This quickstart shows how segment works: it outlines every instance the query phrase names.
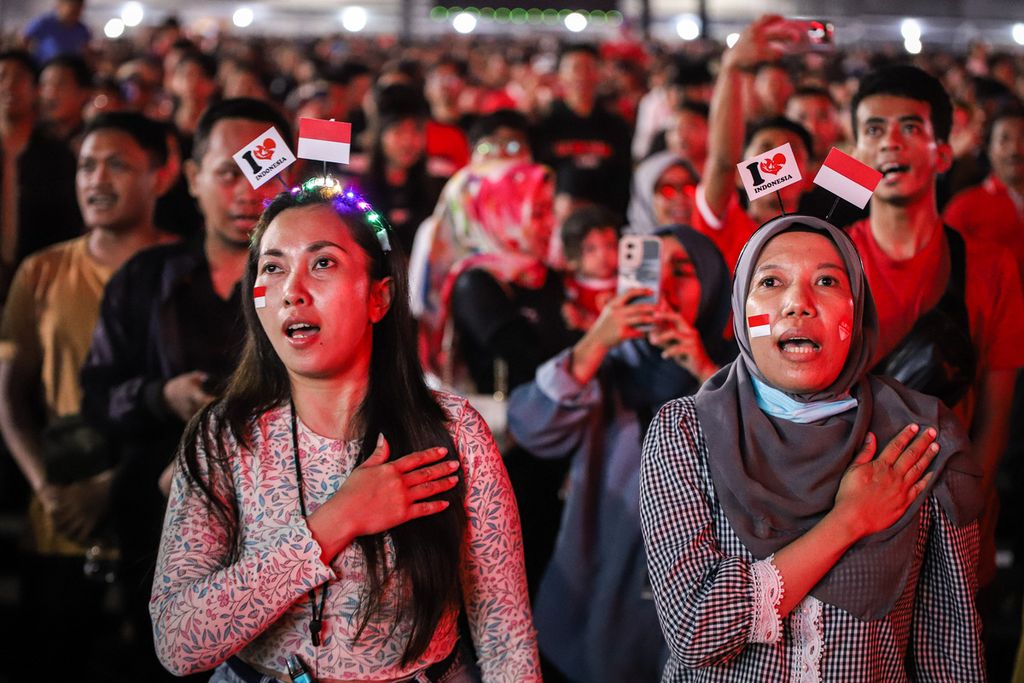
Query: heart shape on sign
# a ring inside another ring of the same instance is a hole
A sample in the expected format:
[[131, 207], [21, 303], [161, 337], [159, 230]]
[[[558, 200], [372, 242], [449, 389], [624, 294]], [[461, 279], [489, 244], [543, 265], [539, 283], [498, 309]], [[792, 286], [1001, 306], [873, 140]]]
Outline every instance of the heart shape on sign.
[[256, 158], [263, 160], [268, 160], [273, 156], [276, 145], [275, 141], [271, 138], [268, 138], [263, 141], [262, 145], [256, 147], [253, 154]]
[[781, 153], [777, 153], [771, 158], [766, 158], [760, 162], [759, 167], [762, 172], [774, 175], [778, 174], [782, 169], [786, 162], [786, 157]]

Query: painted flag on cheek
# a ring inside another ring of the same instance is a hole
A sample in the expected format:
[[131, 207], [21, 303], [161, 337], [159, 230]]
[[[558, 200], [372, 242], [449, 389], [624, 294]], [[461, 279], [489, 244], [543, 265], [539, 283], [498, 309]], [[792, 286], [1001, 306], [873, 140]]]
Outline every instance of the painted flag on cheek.
[[253, 290], [254, 307], [257, 309], [266, 308], [266, 286], [256, 286]]
[[770, 319], [768, 314], [758, 314], [760, 315], [748, 316], [748, 320], [749, 338], [755, 338], [762, 337], [771, 335]]
[[880, 172], [833, 147], [825, 159], [813, 182], [861, 209], [865, 207], [883, 176]]
[[298, 157], [307, 159], [348, 164], [350, 157], [351, 127], [350, 123], [310, 118], [300, 118], [299, 125]]

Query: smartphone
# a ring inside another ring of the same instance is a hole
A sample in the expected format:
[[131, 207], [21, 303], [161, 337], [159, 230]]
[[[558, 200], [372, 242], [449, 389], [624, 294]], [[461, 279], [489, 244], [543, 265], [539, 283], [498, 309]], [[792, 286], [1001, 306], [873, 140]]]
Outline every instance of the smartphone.
[[782, 41], [773, 41], [782, 51], [794, 54], [805, 52], [811, 52], [828, 53], [836, 51], [836, 27], [831, 22], [827, 22], [823, 19], [786, 19], [786, 24], [793, 26], [797, 30], [803, 32], [799, 39]]
[[658, 303], [661, 280], [661, 240], [654, 236], [626, 235], [619, 239], [619, 268], [617, 284], [617, 294], [621, 294], [631, 289], [644, 288], [651, 290], [653, 294], [636, 297], [629, 303]]
[[834, 25], [830, 22], [823, 20], [809, 20], [802, 22], [805, 24], [807, 37], [805, 42], [800, 43], [798, 49], [806, 52], [829, 53], [834, 52], [835, 48], [834, 39]]

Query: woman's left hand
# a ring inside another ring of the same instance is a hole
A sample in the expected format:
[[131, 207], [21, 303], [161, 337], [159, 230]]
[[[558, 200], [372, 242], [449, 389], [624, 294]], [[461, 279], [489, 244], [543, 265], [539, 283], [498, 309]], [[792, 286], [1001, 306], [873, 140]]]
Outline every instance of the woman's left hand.
[[646, 335], [649, 342], [662, 350], [662, 358], [671, 359], [694, 375], [699, 381], [704, 382], [719, 369], [708, 357], [698, 331], [677, 312], [669, 310], [657, 310], [655, 314], [655, 328]]

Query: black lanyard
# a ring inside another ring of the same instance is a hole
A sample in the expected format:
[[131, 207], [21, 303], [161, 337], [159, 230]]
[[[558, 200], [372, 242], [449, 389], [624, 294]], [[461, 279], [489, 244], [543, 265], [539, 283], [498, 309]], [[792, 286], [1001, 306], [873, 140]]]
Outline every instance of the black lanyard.
[[[318, 606], [316, 596], [316, 587], [312, 588], [308, 593], [310, 603], [311, 617], [309, 623], [309, 629], [313, 646], [318, 647], [321, 643], [320, 634], [323, 624], [323, 614], [328, 591], [328, 584], [324, 583]], [[300, 508], [304, 519], [308, 519], [303, 493], [303, 482], [299, 457], [299, 451], [297, 429], [297, 422], [294, 403], [290, 401], [291, 415], [291, 429], [295, 472], [298, 485], [298, 494]]]

